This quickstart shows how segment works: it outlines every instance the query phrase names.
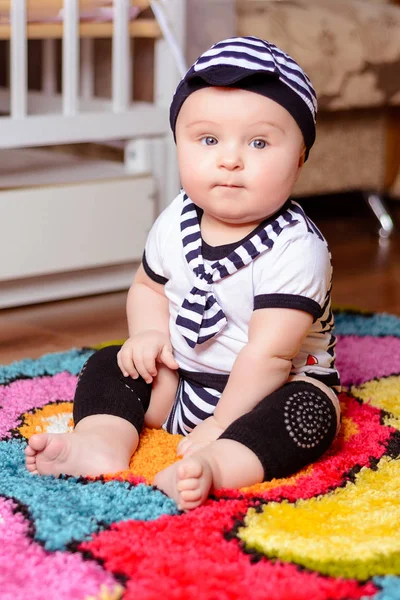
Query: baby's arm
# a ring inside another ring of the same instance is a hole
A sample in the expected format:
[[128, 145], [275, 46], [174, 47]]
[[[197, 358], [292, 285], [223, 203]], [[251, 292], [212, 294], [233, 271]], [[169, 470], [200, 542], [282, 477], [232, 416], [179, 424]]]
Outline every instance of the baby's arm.
[[279, 388], [287, 382], [292, 366], [292, 360], [297, 354], [312, 325], [313, 319], [311, 314], [299, 310], [275, 308], [262, 308], [254, 311], [249, 326], [249, 341], [239, 354], [235, 362], [226, 387], [213, 415], [222, 428], [226, 429], [234, 420], [253, 409], [261, 400]]
[[146, 425], [152, 427], [160, 427], [169, 413], [173, 403], [178, 383], [178, 374], [172, 369], [177, 369], [178, 365], [173, 357], [169, 331], [169, 308], [163, 285], [155, 282], [148, 276], [141, 265], [138, 270], [128, 294], [127, 303], [127, 314], [129, 333], [129, 337], [120, 352], [118, 359], [121, 370], [126, 372], [135, 378], [140, 375], [149, 383], [153, 383], [150, 404], [145, 416]]
[[169, 302], [165, 294], [164, 285], [156, 282], [147, 275], [141, 263], [136, 273], [132, 284], [128, 293], [126, 309], [127, 313], [129, 336], [132, 337], [137, 334], [144, 331], [151, 331], [155, 330], [164, 334], [169, 338]]

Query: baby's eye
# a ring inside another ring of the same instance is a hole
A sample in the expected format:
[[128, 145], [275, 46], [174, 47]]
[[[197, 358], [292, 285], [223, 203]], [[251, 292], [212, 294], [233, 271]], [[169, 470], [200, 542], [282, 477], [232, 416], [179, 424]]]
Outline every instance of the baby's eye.
[[255, 139], [257, 140], [253, 140], [250, 144], [250, 146], [255, 148], [258, 149], [263, 149], [267, 146], [267, 142], [263, 140], [259, 139]]
[[209, 146], [215, 145], [218, 143], [217, 139], [211, 136], [207, 136], [205, 137], [204, 137], [200, 140], [202, 144]]

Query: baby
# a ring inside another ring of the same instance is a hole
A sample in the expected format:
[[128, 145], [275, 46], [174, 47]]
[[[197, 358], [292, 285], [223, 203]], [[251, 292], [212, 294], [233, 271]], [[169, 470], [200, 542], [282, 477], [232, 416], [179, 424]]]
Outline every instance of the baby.
[[182, 191], [160, 215], [149, 233], [142, 261], [127, 297], [129, 339], [121, 346], [106, 347], [91, 356], [81, 371], [74, 402], [74, 429], [73, 433], [32, 435], [26, 450], [27, 468], [33, 473], [48, 474], [95, 475], [127, 469], [144, 425], [185, 435], [177, 448], [182, 459], [156, 475], [154, 484], [175, 500], [184, 511], [202, 505], [212, 489], [241, 487], [292, 474], [317, 459], [329, 448], [339, 429], [340, 411], [336, 393], [341, 389], [335, 365], [335, 341], [330, 299], [332, 273], [329, 249], [321, 233], [290, 195], [315, 139], [316, 96], [308, 77], [294, 60], [270, 43], [254, 37], [222, 40], [201, 56], [179, 84], [170, 108], [170, 121], [177, 145]]

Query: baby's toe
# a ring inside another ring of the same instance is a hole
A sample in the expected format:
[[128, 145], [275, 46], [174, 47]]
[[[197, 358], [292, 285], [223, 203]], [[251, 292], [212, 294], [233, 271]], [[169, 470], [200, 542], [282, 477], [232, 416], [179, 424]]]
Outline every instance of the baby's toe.
[[188, 512], [193, 510], [200, 506], [200, 502], [198, 501], [190, 502], [186, 502], [182, 501], [179, 505], [178, 503], [178, 509], [183, 511]]
[[200, 488], [198, 488], [194, 490], [183, 490], [180, 494], [180, 499], [183, 503], [198, 502], [201, 498], [201, 493]]
[[25, 452], [26, 457], [33, 457], [38, 453], [29, 445], [27, 445], [24, 452]]
[[203, 470], [202, 464], [198, 461], [189, 459], [183, 461], [179, 465], [177, 469], [177, 477], [178, 481], [181, 480], [185, 480], [195, 478], [199, 478], [202, 476]]
[[178, 491], [190, 490], [194, 490], [198, 488], [199, 486], [199, 479], [197, 478], [186, 478], [188, 479], [184, 479], [178, 480], [177, 487]]
[[31, 463], [33, 464], [26, 464], [26, 467], [29, 472], [33, 474], [39, 474], [36, 465], [36, 463]]

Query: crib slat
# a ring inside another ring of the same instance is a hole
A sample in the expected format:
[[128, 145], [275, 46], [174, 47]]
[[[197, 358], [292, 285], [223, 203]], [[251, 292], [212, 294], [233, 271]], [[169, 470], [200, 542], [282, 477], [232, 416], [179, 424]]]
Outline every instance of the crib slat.
[[42, 90], [47, 95], [54, 95], [56, 92], [56, 45], [55, 40], [51, 39], [46, 39], [42, 41]]
[[94, 77], [94, 40], [89, 38], [83, 38], [81, 44], [81, 88], [82, 98], [89, 99], [93, 97], [95, 84]]
[[10, 58], [11, 105], [10, 112], [13, 118], [23, 118], [27, 112], [27, 49], [26, 26], [26, 0], [12, 0], [10, 17], [11, 27], [11, 36], [10, 45], [11, 47]]
[[114, 0], [114, 23], [112, 47], [112, 96], [113, 112], [118, 113], [127, 110], [130, 104], [131, 96], [131, 57], [130, 46], [129, 23], [129, 0]]
[[63, 30], [62, 83], [63, 107], [63, 114], [70, 116], [76, 114], [78, 109], [79, 64], [79, 9], [78, 0], [64, 0], [64, 9], [63, 16], [64, 26]]

